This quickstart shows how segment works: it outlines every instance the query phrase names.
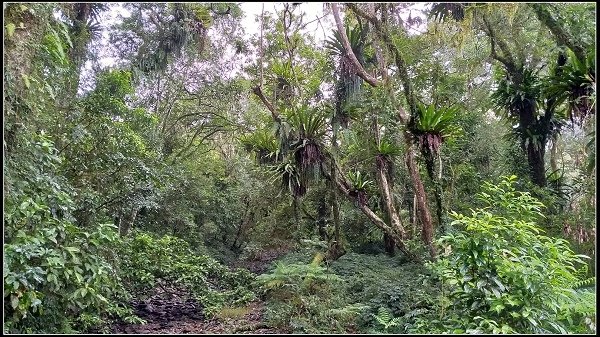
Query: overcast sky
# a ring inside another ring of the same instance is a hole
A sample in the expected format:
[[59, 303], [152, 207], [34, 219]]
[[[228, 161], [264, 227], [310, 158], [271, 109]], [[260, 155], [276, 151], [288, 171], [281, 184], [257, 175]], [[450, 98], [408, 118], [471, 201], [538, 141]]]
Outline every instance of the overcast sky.
[[[317, 44], [319, 44], [330, 36], [335, 28], [335, 23], [331, 14], [324, 16], [324, 2], [305, 2], [298, 5], [294, 13], [305, 12], [303, 23], [308, 23], [304, 32], [313, 36]], [[241, 23], [247, 38], [259, 32], [260, 23], [257, 19], [263, 10], [272, 14], [284, 7], [283, 3], [278, 3], [270, 2], [266, 3], [248, 2], [239, 3], [244, 15]], [[102, 67], [113, 66], [116, 60], [108, 55], [108, 33], [106, 28], [119, 22], [119, 15], [127, 17], [131, 14], [123, 7], [124, 3], [113, 3], [109, 11], [104, 14], [101, 20], [105, 28], [102, 34], [103, 38], [99, 43], [103, 46], [100, 50], [99, 61]], [[415, 3], [400, 16], [404, 19], [407, 19], [410, 12], [413, 18], [418, 15], [423, 15], [422, 10], [426, 8], [427, 3]], [[91, 63], [88, 61], [85, 66], [86, 70], [91, 70]], [[418, 27], [418, 29], [424, 29], [424, 27]], [[415, 30], [409, 33], [415, 33]]]
[[[324, 3], [310, 2], [301, 3], [295, 13], [305, 12], [304, 22], [306, 23], [315, 20], [315, 21], [307, 25], [306, 32], [314, 34], [315, 40], [320, 41], [324, 40], [327, 36], [324, 35], [326, 31], [329, 35], [334, 26], [333, 18], [329, 15], [323, 18], [324, 13], [323, 8]], [[280, 10], [284, 7], [282, 3], [251, 3], [248, 2], [239, 4], [245, 15], [242, 24], [247, 34], [252, 35], [259, 32], [260, 23], [256, 21], [256, 17], [261, 15], [263, 7], [265, 12], [275, 13], [277, 9]], [[322, 18], [320, 21], [324, 28], [320, 28], [317, 18]]]
[[[321, 2], [305, 2], [300, 4], [295, 13], [302, 12], [306, 13], [304, 20], [305, 23], [320, 18], [321, 28], [319, 21], [315, 21], [306, 26], [306, 32], [313, 34], [317, 42], [325, 40], [328, 36], [332, 35], [332, 32], [335, 28], [335, 23], [332, 15], [328, 15], [323, 18], [324, 13], [323, 8], [325, 3]], [[255, 17], [260, 15], [264, 5], [264, 10], [272, 13], [283, 8], [283, 3], [252, 3], [247, 2], [239, 4], [245, 15], [242, 24], [247, 34], [251, 35], [257, 33], [260, 26]], [[415, 3], [400, 16], [404, 19], [408, 19], [410, 13], [414, 17], [418, 15], [423, 15], [423, 11], [429, 3]]]

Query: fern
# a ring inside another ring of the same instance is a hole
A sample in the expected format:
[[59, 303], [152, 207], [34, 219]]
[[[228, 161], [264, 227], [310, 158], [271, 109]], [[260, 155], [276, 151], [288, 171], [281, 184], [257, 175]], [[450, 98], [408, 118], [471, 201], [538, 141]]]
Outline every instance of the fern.
[[401, 319], [400, 317], [393, 317], [391, 313], [388, 309], [384, 307], [379, 307], [377, 315], [373, 314], [371, 315], [374, 317], [378, 324], [382, 326], [385, 332], [386, 332], [391, 328], [400, 325]]
[[596, 278], [594, 277], [590, 277], [592, 278], [583, 279], [577, 282], [573, 285], [573, 289], [578, 290], [582, 289], [583, 288], [589, 288], [593, 286], [595, 286]]
[[351, 304], [340, 308], [328, 309], [327, 313], [339, 319], [345, 319], [352, 318], [360, 314], [361, 312], [370, 308], [369, 306], [359, 303]]

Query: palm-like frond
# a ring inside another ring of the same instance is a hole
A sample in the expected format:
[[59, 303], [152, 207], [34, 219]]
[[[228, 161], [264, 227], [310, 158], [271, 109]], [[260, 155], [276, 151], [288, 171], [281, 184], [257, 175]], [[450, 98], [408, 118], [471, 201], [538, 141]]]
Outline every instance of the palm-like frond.
[[303, 175], [302, 174], [300, 168], [297, 167], [294, 162], [287, 160], [289, 161], [282, 162], [276, 165], [269, 166], [269, 171], [271, 174], [271, 182], [281, 179], [282, 186], [290, 191], [294, 196], [299, 197], [305, 194], [307, 189], [307, 185]]
[[437, 153], [442, 142], [450, 137], [457, 135], [460, 129], [455, 123], [458, 111], [458, 107], [452, 107], [436, 109], [433, 104], [426, 106], [418, 102], [418, 114], [414, 121], [414, 125], [411, 131], [416, 137], [421, 147], [429, 150], [432, 154]]
[[[360, 90], [362, 79], [356, 74], [356, 70], [353, 63], [346, 54], [345, 50], [342, 43], [342, 39], [339, 31], [335, 30], [333, 36], [325, 42], [325, 48], [330, 50], [333, 55], [339, 56], [339, 63], [337, 71], [339, 78], [336, 84], [336, 111], [334, 120], [346, 128], [348, 124], [349, 117], [344, 107]], [[368, 55], [367, 50], [371, 45], [367, 39], [368, 31], [359, 25], [357, 25], [352, 28], [346, 26], [346, 32], [352, 51], [357, 58], [360, 64], [374, 63], [374, 58]]]
[[279, 145], [274, 135], [269, 130], [261, 129], [252, 133], [240, 136], [240, 142], [248, 152], [255, 152], [259, 163], [261, 164], [272, 163], [279, 157]]
[[550, 78], [545, 89], [545, 96], [555, 99], [554, 107], [558, 106], [564, 103], [567, 103], [567, 115], [572, 121], [581, 123], [586, 116], [594, 112], [595, 108], [592, 97], [595, 93], [595, 58], [593, 53], [589, 53], [586, 60], [579, 60], [575, 54], [569, 49], [567, 51], [568, 59], [567, 63], [562, 67], [558, 67]]
[[347, 178], [351, 184], [352, 189], [351, 194], [357, 198], [358, 203], [363, 205], [367, 203], [367, 190], [373, 185], [373, 181], [366, 176], [362, 175], [360, 171], [350, 172], [347, 176]]
[[300, 108], [288, 110], [286, 114], [288, 122], [296, 133], [299, 139], [309, 139], [316, 140], [324, 134], [325, 117], [316, 110], [309, 109], [308, 107], [300, 107]]
[[506, 111], [508, 119], [518, 120], [519, 111], [537, 111], [537, 107], [542, 98], [542, 83], [534, 70], [525, 67], [519, 79], [515, 78], [504, 72], [504, 78], [499, 82], [497, 90], [490, 96], [496, 106]]
[[87, 29], [92, 39], [98, 39], [101, 37], [102, 27], [100, 23], [98, 22], [89, 22], [87, 26]]
[[373, 181], [369, 179], [366, 175], [364, 175], [359, 171], [355, 171], [357, 172], [350, 172], [347, 177], [350, 182], [351, 182], [352, 186], [352, 188], [356, 191], [364, 191], [373, 184]]
[[400, 147], [393, 143], [383, 138], [377, 146], [376, 149], [377, 154], [380, 155], [387, 157], [392, 157], [400, 155], [402, 152]]
[[[349, 26], [346, 27], [346, 34], [350, 43], [352, 49], [355, 54], [358, 58], [363, 55], [364, 49], [370, 44], [367, 40], [368, 31], [357, 25], [352, 28]], [[345, 50], [343, 46], [340, 32], [336, 29], [333, 33], [333, 37], [331, 37], [325, 41], [325, 48], [330, 50], [331, 53], [338, 56], [345, 56]]]

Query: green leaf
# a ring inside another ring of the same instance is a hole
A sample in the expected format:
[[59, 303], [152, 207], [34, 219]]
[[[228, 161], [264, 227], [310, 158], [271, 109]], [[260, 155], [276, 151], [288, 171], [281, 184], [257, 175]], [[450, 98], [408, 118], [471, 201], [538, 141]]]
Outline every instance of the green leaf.
[[11, 295], [11, 305], [13, 309], [16, 309], [18, 307], [19, 303], [19, 298], [13, 295]]
[[538, 322], [530, 316], [527, 317], [527, 318], [529, 322], [533, 324], [534, 326], [538, 326]]
[[16, 27], [13, 23], [9, 23], [5, 26], [6, 30], [6, 33], [9, 38], [13, 35], [16, 28]]

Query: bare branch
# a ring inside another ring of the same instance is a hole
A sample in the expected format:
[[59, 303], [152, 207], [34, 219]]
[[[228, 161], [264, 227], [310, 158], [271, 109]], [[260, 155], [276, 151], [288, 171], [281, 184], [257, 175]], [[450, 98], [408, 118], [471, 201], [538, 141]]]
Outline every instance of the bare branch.
[[275, 109], [272, 104], [268, 101], [264, 95], [260, 86], [257, 86], [252, 89], [254, 94], [258, 96], [261, 100], [263, 103], [271, 113], [274, 120], [279, 123], [281, 119], [278, 112]]

